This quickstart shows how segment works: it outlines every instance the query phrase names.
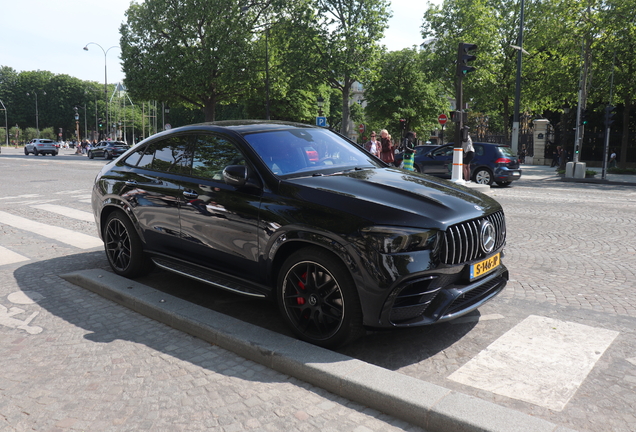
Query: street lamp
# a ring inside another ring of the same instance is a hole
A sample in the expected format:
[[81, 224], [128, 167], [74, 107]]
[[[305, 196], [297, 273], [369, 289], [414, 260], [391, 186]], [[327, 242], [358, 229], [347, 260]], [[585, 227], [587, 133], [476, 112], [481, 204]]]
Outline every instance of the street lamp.
[[5, 119], [5, 125], [6, 143], [7, 148], [9, 145], [9, 135], [7, 117], [7, 111], [5, 106], [1, 99], [0, 102], [1, 106], [2, 105], [4, 111]]
[[109, 112], [108, 105], [107, 82], [107, 53], [113, 48], [118, 48], [118, 46], [112, 46], [105, 51], [102, 46], [98, 44], [93, 42], [89, 42], [83, 49], [88, 52], [88, 45], [92, 44], [97, 46], [103, 51], [105, 59], [105, 70], [104, 93], [105, 97], [106, 115], [106, 125], [109, 125]]
[[[38, 139], [40, 137], [39, 128], [39, 120], [38, 105], [38, 101], [37, 94], [35, 91], [31, 92], [35, 95], [35, 99], [36, 117], [36, 125], [37, 135]], [[29, 96], [31, 95], [27, 91], [26, 95]], [[46, 95], [46, 93], [47, 92], [43, 91], [43, 94]]]
[[317, 99], [318, 112], [318, 116], [321, 117], [323, 116], [323, 111], [322, 109], [324, 105], [324, 98], [321, 96], [320, 95]]

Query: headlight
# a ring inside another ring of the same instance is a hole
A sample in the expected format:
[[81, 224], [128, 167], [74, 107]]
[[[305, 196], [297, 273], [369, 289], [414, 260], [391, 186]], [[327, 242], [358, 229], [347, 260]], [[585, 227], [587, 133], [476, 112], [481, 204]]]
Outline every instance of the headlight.
[[438, 230], [419, 230], [412, 228], [407, 228], [387, 226], [374, 226], [361, 229], [363, 237], [377, 250], [382, 253], [388, 254], [430, 249], [434, 249], [438, 238]]

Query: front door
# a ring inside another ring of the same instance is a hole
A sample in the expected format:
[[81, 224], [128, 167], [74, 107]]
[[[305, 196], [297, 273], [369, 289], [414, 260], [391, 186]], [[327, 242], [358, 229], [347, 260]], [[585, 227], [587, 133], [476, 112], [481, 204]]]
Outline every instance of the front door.
[[[257, 232], [261, 195], [261, 189], [238, 189], [225, 183], [222, 174], [225, 167], [231, 165], [247, 165], [246, 159], [236, 145], [227, 137], [207, 133], [197, 135], [192, 154], [192, 167], [190, 180], [183, 183], [182, 202], [180, 213], [182, 238], [187, 246], [186, 252], [191, 260], [200, 264], [231, 273], [246, 279], [259, 280], [260, 276], [257, 271], [259, 257]], [[253, 169], [247, 166], [253, 174]]]

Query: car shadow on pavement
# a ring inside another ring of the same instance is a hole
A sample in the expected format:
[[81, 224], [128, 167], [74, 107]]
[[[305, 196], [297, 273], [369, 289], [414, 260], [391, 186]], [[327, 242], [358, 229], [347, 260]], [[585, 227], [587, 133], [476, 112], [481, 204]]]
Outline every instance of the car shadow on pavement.
[[[95, 294], [60, 279], [59, 284], [38, 282], [39, 277], [48, 281], [51, 277], [86, 269], [100, 269], [111, 272], [103, 251], [77, 254], [23, 265], [14, 271], [15, 278], [23, 292], [37, 292], [44, 297], [37, 303], [52, 314], [91, 332], [84, 337], [92, 342], [107, 343], [120, 339], [144, 344], [159, 351], [164, 351], [166, 345], [153, 339], [147, 339], [133, 331], [126, 330], [135, 328], [123, 326], [111, 312], [104, 313], [100, 310], [87, 309], [85, 304], [110, 302], [97, 296], [97, 300], [83, 300]], [[391, 370], [415, 364], [441, 353], [469, 333], [478, 321], [478, 312], [473, 312], [474, 319], [463, 320], [461, 324], [444, 323], [428, 326], [376, 331], [370, 329], [365, 336], [351, 344], [341, 348], [336, 352]], [[150, 274], [134, 281], [170, 295], [288, 337], [294, 337], [284, 322], [275, 303], [268, 300], [246, 297], [220, 289], [156, 268]], [[129, 315], [142, 319], [137, 313], [130, 311]], [[60, 288], [60, 284], [72, 287]]]

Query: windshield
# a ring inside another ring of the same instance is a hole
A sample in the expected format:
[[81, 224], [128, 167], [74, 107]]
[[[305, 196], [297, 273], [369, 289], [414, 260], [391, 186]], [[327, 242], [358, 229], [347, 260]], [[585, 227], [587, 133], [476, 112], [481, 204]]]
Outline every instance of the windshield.
[[293, 129], [289, 130], [280, 130], [249, 134], [244, 137], [273, 173], [277, 175], [309, 174], [317, 172], [335, 172], [347, 169], [377, 167], [383, 166], [380, 162], [359, 147], [349, 142], [332, 132], [322, 129]]

